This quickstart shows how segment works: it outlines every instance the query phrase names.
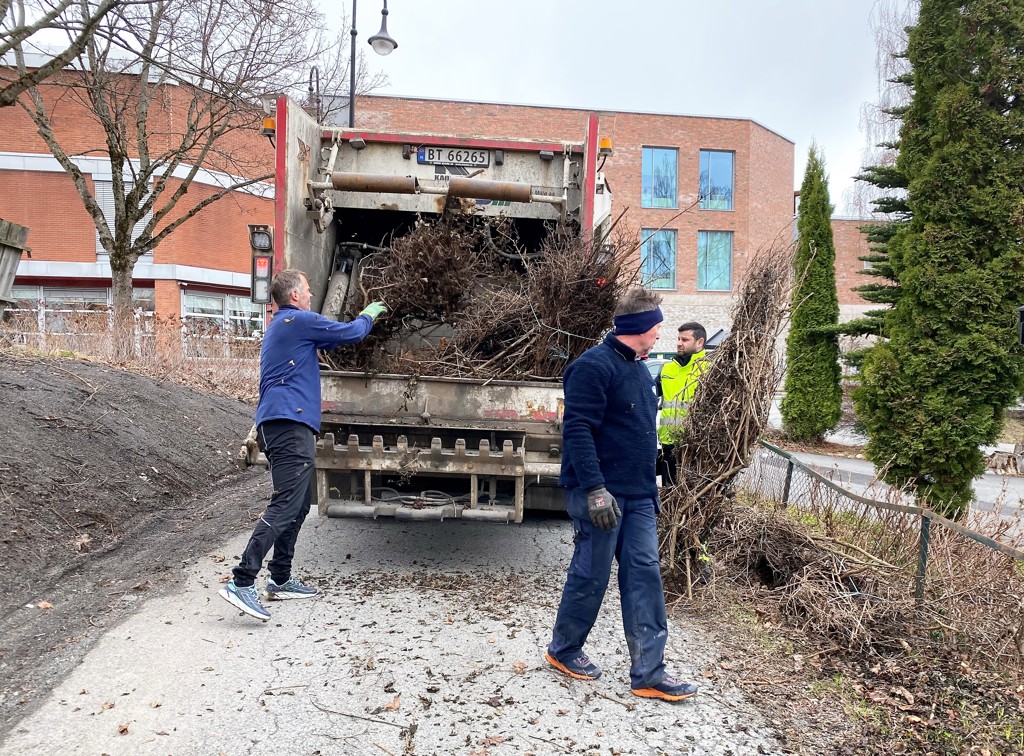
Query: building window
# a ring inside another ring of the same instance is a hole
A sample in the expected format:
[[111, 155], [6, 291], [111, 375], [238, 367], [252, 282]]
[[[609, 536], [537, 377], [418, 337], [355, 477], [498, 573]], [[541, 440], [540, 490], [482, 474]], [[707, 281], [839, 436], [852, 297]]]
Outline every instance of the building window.
[[[114, 231], [115, 215], [115, 206], [112, 181], [100, 180], [94, 180], [94, 198], [101, 209], [112, 235]], [[151, 212], [145, 215], [133, 228], [131, 238], [133, 242], [139, 237], [152, 216]], [[98, 231], [96, 237], [96, 251], [98, 258], [105, 260], [109, 259], [109, 255], [100, 242]], [[148, 250], [139, 258], [143, 263], [152, 263], [152, 251]], [[132, 184], [130, 180], [125, 180], [125, 192], [130, 191]]]
[[699, 186], [700, 210], [733, 210], [734, 152], [703, 150], [700, 153], [700, 171]]
[[642, 153], [642, 208], [677, 208], [677, 149], [643, 147]]
[[733, 246], [733, 233], [720, 231], [700, 231], [698, 235], [697, 278], [697, 290], [702, 291], [727, 291], [731, 289], [731, 281]]
[[255, 304], [246, 296], [200, 292], [184, 294], [183, 317], [190, 333], [209, 333], [226, 331], [236, 336], [249, 337], [264, 329], [264, 306]]
[[675, 268], [676, 230], [662, 230], [642, 229], [641, 234], [641, 273], [643, 286], [654, 289], [675, 289]]

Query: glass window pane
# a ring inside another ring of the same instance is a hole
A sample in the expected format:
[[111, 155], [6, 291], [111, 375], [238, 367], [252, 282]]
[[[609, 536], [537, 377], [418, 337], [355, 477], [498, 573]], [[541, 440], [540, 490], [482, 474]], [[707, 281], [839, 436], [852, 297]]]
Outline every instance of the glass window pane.
[[655, 208], [677, 208], [677, 149], [649, 148], [644, 147], [642, 151], [642, 207]]
[[145, 312], [155, 312], [155, 293], [154, 289], [134, 288], [132, 298], [132, 305], [134, 309], [140, 309]]
[[649, 288], [658, 289], [675, 289], [675, 258], [676, 232], [672, 230], [661, 230], [643, 229], [641, 233], [642, 244], [641, 249], [641, 272], [643, 285]]
[[700, 154], [700, 174], [699, 183], [700, 209], [711, 210], [733, 210], [733, 188], [734, 180], [733, 175], [734, 153], [730, 152], [702, 150]]
[[252, 336], [258, 331], [262, 331], [265, 311], [265, 306], [253, 303], [248, 296], [229, 295], [227, 299], [228, 315], [234, 334], [242, 336]]
[[223, 317], [225, 304], [223, 296], [216, 295], [186, 294], [184, 306], [185, 314], [187, 316]]
[[40, 289], [36, 286], [20, 286], [16, 285], [11, 287], [11, 293], [10, 298], [18, 303], [18, 307], [26, 307], [33, 308], [37, 306], [40, 295]]
[[108, 289], [95, 289], [67, 287], [43, 287], [42, 296], [48, 309], [92, 309], [108, 306]]
[[731, 289], [732, 247], [733, 232], [698, 232], [697, 288], [701, 291], [727, 291]]

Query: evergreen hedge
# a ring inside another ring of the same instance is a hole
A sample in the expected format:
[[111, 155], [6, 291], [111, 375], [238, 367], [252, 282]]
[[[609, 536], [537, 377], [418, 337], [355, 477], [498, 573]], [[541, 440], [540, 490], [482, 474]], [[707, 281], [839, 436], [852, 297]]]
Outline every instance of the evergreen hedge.
[[1020, 0], [978, 0], [968, 3], [945, 0], [922, 0], [918, 24], [910, 30], [908, 56], [913, 69], [913, 98], [903, 117], [896, 171], [907, 179], [909, 218], [888, 241], [888, 261], [901, 294], [885, 317], [887, 341], [870, 350], [863, 363], [861, 387], [854, 393], [858, 416], [870, 436], [866, 453], [892, 483], [914, 485], [932, 507], [954, 518], [964, 513], [972, 498], [972, 480], [985, 469], [979, 445], [992, 444], [1000, 431], [1005, 407], [1016, 398], [1021, 378], [1021, 362], [1013, 328], [1017, 306], [1024, 304], [1024, 45], [1024, 3]]
[[794, 308], [787, 343], [787, 360], [784, 397], [781, 406], [784, 433], [794, 439], [815, 441], [836, 426], [841, 416], [841, 376], [836, 328], [839, 312], [835, 274], [835, 250], [830, 220], [833, 208], [830, 203], [824, 165], [816, 147], [811, 147], [801, 190], [798, 224], [798, 240], [794, 261], [796, 282], [793, 293]]

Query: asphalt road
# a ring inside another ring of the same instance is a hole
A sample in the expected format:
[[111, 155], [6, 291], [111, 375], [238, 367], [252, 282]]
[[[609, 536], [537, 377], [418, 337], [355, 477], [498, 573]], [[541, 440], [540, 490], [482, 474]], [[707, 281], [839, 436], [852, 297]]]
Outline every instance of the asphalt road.
[[550, 754], [555, 753], [744, 755], [782, 752], [772, 726], [739, 689], [710, 680], [720, 658], [711, 640], [692, 627], [672, 626], [668, 654], [670, 670], [701, 685], [700, 695], [677, 705], [638, 699], [629, 693], [627, 658], [616, 589], [611, 590], [587, 649], [606, 672], [597, 682], [572, 681], [551, 671], [542, 659], [571, 547], [572, 532], [567, 520], [547, 518], [511, 525], [457, 522], [417, 523], [320, 519], [313, 513], [300, 536], [297, 565], [303, 577], [323, 590], [320, 599], [269, 604], [274, 617], [266, 624], [240, 614], [215, 594], [248, 538], [244, 533], [189, 566], [178, 591], [143, 602], [138, 611], [106, 633], [68, 678], [55, 687], [44, 703], [7, 733], [0, 754], [375, 754]]

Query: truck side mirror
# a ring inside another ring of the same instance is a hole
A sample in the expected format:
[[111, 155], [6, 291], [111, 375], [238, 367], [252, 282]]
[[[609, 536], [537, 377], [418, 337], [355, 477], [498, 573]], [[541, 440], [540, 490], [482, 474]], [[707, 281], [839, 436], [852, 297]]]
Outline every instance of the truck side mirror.
[[269, 304], [271, 300], [270, 287], [273, 275], [273, 229], [270, 225], [258, 224], [249, 224], [248, 226], [252, 258], [251, 281], [251, 300], [258, 304]]

